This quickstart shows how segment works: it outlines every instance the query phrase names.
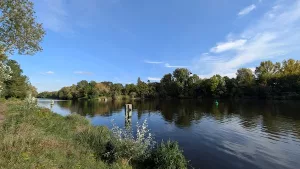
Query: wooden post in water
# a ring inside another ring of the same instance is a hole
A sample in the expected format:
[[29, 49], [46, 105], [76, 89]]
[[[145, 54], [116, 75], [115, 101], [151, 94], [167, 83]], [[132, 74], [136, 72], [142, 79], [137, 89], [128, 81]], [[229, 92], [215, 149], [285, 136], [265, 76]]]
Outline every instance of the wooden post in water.
[[125, 117], [127, 118], [131, 118], [132, 114], [132, 104], [125, 104]]
[[132, 110], [132, 104], [125, 104], [125, 125], [126, 127], [130, 127], [131, 125]]

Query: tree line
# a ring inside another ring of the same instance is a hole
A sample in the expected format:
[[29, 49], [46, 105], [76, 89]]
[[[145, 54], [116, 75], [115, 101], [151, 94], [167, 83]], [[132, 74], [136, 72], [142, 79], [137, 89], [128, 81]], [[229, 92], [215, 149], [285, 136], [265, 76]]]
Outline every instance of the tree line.
[[185, 68], [179, 68], [170, 73], [163, 76], [160, 82], [143, 82], [139, 77], [136, 84], [128, 84], [124, 85], [119, 83], [89, 81], [83, 80], [74, 85], [68, 87], [64, 87], [58, 91], [52, 92], [43, 92], [38, 94], [38, 97], [43, 98], [68, 99], [96, 99], [100, 97], [111, 97], [112, 99], [129, 98], [250, 98], [273, 99], [300, 99], [300, 61], [298, 60], [288, 59], [290, 60], [285, 60], [281, 63], [277, 62], [265, 61], [261, 62], [254, 72], [251, 69], [243, 68], [238, 69], [236, 73], [236, 78], [230, 78], [226, 76], [215, 75], [210, 78], [206, 78], [202, 79]]

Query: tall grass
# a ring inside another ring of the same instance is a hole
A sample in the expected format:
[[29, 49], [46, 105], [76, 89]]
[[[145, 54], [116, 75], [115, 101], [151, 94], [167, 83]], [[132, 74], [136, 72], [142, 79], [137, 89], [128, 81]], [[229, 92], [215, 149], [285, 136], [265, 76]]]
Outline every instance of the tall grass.
[[[162, 144], [154, 145], [149, 136], [147, 129], [146, 124], [139, 125], [138, 135], [134, 137], [127, 137], [117, 135], [106, 127], [101, 126], [97, 127], [92, 126], [87, 119], [78, 115], [72, 115], [65, 117], [56, 114], [47, 109], [39, 108], [31, 99], [23, 101], [7, 101], [4, 103], [0, 103], [0, 107], [6, 107], [4, 112], [5, 118], [0, 125], [0, 168], [81, 168], [122, 168], [126, 169], [133, 168], [186, 168], [186, 161], [176, 143], [172, 143], [171, 147], [168, 142], [164, 148]], [[116, 129], [120, 132], [124, 132], [122, 129]], [[161, 158], [162, 156], [167, 158]]]

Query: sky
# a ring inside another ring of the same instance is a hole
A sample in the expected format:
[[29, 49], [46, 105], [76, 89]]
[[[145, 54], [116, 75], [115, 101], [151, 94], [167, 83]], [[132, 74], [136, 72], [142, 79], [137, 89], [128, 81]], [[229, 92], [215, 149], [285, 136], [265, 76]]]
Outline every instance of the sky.
[[215, 74], [219, 74], [225, 76], [234, 77], [237, 69], [243, 67], [254, 69], [261, 61], [270, 60], [275, 62], [290, 58], [299, 59], [300, 29], [300, 0], [162, 0], [42, 0], [33, 0], [38, 22], [43, 23], [46, 34], [41, 45], [44, 50], [32, 56], [14, 55], [10, 58], [17, 60], [33, 85], [37, 87], [39, 92], [59, 90], [61, 87], [75, 84], [81, 80], [110, 81], [123, 84], [136, 83], [138, 76], [144, 81], [159, 81], [164, 74], [171, 73], [177, 68], [186, 68], [203, 78], [208, 78]]

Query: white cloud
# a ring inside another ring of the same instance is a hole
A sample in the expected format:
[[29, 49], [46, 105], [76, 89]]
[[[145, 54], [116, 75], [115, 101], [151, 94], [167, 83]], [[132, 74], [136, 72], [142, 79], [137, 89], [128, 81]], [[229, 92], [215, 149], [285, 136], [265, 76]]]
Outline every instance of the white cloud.
[[166, 62], [165, 67], [170, 68], [187, 68], [189, 66], [182, 66], [174, 65], [170, 65], [168, 62], [167, 64]]
[[254, 73], [256, 69], [255, 67], [250, 67], [249, 69]]
[[215, 47], [211, 48], [210, 52], [217, 53], [225, 52], [226, 51], [240, 48], [248, 41], [244, 39], [240, 39], [238, 40], [225, 42], [219, 43]]
[[46, 75], [51, 75], [55, 73], [52, 71], [48, 71], [46, 72], [42, 72], [39, 74]]
[[248, 14], [255, 9], [256, 9], [256, 5], [253, 4], [241, 10], [238, 14], [240, 16], [242, 16]]
[[144, 63], [153, 64], [163, 64], [165, 62], [157, 61], [151, 61], [145, 60]]
[[[240, 45], [224, 45], [225, 43], [218, 43], [219, 45], [212, 50], [210, 54], [202, 55], [197, 59], [194, 62], [192, 69], [193, 72], [203, 76], [210, 76], [215, 74], [228, 75], [234, 75], [237, 69], [243, 67], [253, 67], [259, 64], [260, 61], [264, 60], [277, 58], [278, 61], [281, 56], [282, 60], [290, 57], [297, 58], [300, 51], [299, 45], [300, 43], [300, 0], [294, 1], [282, 1], [280, 0], [275, 3], [273, 7], [253, 23], [247, 26], [241, 33], [232, 35], [229, 42], [237, 42], [243, 39], [248, 41], [241, 43], [236, 43]], [[224, 52], [226, 50], [230, 49], [230, 52]], [[274, 17], [270, 17], [271, 14]], [[222, 48], [218, 47], [222, 45]]]
[[152, 77], [148, 77], [148, 80], [153, 81], [160, 81], [161, 79], [162, 78]]
[[46, 74], [54, 74], [54, 72], [52, 71], [47, 71]]
[[93, 73], [92, 72], [80, 71], [75, 71], [74, 74], [85, 75], [92, 75]]

